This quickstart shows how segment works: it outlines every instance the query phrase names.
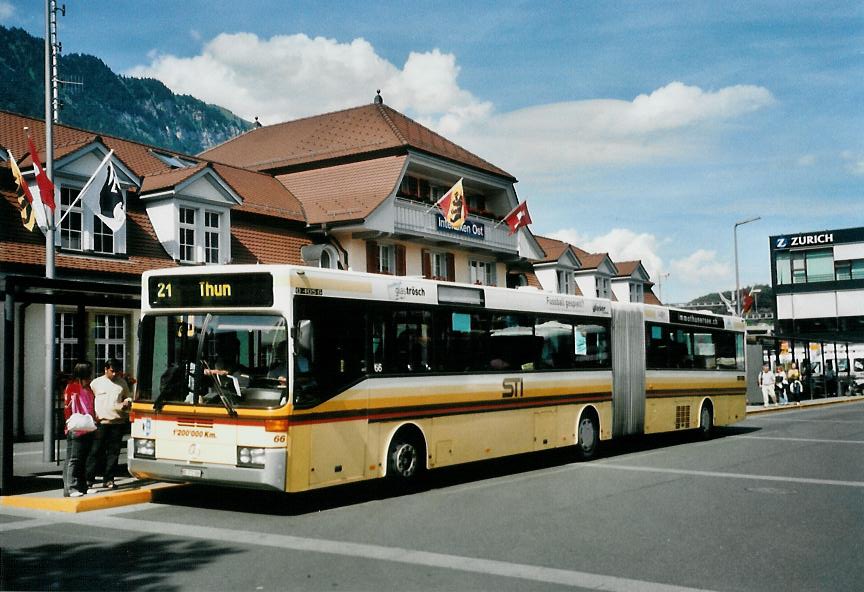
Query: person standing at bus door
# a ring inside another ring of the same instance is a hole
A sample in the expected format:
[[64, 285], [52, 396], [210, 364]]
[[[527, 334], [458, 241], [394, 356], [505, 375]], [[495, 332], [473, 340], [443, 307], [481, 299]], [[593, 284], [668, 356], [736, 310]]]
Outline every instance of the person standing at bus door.
[[87, 461], [87, 472], [88, 484], [94, 484], [98, 466], [103, 466], [103, 485], [107, 490], [116, 488], [114, 480], [118, 464], [123, 437], [129, 420], [128, 412], [132, 399], [127, 383], [121, 376], [122, 368], [119, 361], [112, 358], [105, 361], [103, 375], [93, 380], [90, 386], [95, 396], [95, 408], [99, 419], [92, 448]]
[[775, 380], [774, 376], [771, 372], [768, 364], [763, 364], [762, 371], [758, 377], [758, 381], [762, 394], [764, 407], [768, 407], [775, 398]]
[[774, 373], [777, 401], [778, 405], [784, 405], [788, 404], [787, 391], [788, 383], [786, 374], [782, 366], [778, 364], [775, 369], [775, 373]]
[[[85, 495], [87, 491], [86, 463], [96, 433], [64, 429], [67, 441], [67, 448], [63, 474], [63, 497], [79, 497]], [[94, 423], [98, 421], [94, 406], [94, 395], [90, 387], [93, 370], [92, 363], [88, 361], [83, 361], [76, 364], [73, 369], [72, 377], [64, 392], [64, 416], [67, 421], [73, 413], [77, 413], [92, 416]]]
[[789, 371], [787, 373], [787, 380], [789, 384], [789, 392], [793, 401], [796, 406], [800, 406], [801, 394], [803, 390], [801, 379], [801, 374], [797, 368], [797, 364], [793, 362], [790, 367]]

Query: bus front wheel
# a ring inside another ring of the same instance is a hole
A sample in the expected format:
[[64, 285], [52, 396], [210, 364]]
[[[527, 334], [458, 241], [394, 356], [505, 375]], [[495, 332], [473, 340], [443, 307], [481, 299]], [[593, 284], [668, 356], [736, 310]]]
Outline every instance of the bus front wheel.
[[587, 460], [592, 459], [596, 452], [599, 438], [598, 427], [598, 423], [595, 417], [590, 413], [585, 413], [579, 421], [577, 429], [577, 455], [580, 460]]

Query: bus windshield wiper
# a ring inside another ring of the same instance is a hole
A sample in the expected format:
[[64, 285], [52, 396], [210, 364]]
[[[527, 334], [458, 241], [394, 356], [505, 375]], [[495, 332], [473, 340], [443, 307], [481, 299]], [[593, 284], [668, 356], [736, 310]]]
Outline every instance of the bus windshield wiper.
[[[214, 373], [209, 374], [216, 389], [218, 397], [224, 406], [228, 411], [230, 416], [235, 417], [238, 415], [236, 411], [222, 387], [220, 374]], [[199, 362], [208, 370], [210, 370], [209, 365], [203, 359]]]

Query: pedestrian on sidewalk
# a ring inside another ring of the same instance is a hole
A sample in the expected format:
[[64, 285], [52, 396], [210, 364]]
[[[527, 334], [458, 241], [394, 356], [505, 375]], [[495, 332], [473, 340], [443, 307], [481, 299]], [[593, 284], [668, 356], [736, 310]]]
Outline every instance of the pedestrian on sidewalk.
[[102, 467], [102, 481], [104, 488], [115, 489], [115, 479], [123, 438], [129, 419], [128, 411], [132, 400], [128, 385], [122, 376], [122, 366], [118, 360], [112, 358], [105, 361], [103, 375], [93, 380], [90, 386], [95, 396], [95, 408], [99, 419], [92, 448], [87, 461], [87, 473], [88, 485], [95, 484], [97, 470]]
[[803, 391], [803, 386], [801, 380], [801, 374], [797, 367], [796, 363], [792, 362], [789, 370], [787, 373], [787, 380], [789, 384], [789, 392], [795, 405], [800, 406], [801, 394]]
[[775, 369], [774, 380], [775, 378], [775, 387], [778, 405], [784, 405], [788, 404], [787, 391], [788, 383], [785, 371], [782, 365], [778, 364]]
[[758, 383], [762, 393], [764, 407], [768, 407], [770, 403], [774, 400], [775, 394], [775, 380], [774, 375], [771, 373], [769, 364], [763, 364], [761, 373], [758, 378]]
[[[63, 474], [63, 493], [65, 497], [79, 497], [86, 494], [88, 488], [86, 470], [87, 459], [94, 439], [94, 431], [69, 430], [67, 426], [65, 430], [67, 442], [67, 448]], [[94, 396], [90, 387], [93, 371], [92, 363], [88, 361], [81, 361], [74, 366], [72, 378], [64, 390], [64, 413], [66, 421], [75, 413], [92, 416], [93, 421], [98, 421], [94, 406]]]

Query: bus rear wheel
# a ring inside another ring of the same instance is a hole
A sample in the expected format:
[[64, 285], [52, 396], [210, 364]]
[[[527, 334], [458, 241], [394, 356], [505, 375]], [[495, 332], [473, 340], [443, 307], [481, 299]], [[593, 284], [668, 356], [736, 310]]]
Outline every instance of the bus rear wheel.
[[387, 476], [395, 481], [406, 483], [416, 480], [423, 470], [424, 453], [422, 447], [415, 438], [405, 435], [398, 434], [393, 438], [388, 451], [387, 464]]
[[714, 428], [713, 421], [713, 414], [711, 406], [708, 404], [704, 404], [701, 409], [700, 414], [699, 435], [706, 439], [712, 432]]
[[585, 413], [580, 419], [577, 428], [577, 457], [581, 460], [588, 460], [594, 457], [596, 453], [599, 437], [597, 419], [590, 413]]

